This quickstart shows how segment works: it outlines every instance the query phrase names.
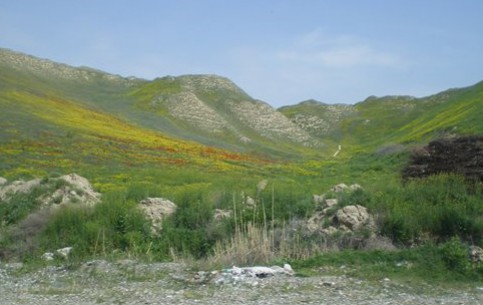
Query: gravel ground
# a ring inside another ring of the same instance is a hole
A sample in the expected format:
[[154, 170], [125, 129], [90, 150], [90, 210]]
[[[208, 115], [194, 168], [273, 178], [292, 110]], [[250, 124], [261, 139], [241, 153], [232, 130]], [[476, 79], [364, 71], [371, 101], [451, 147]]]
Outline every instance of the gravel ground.
[[427, 284], [412, 285], [387, 279], [379, 281], [369, 281], [340, 276], [321, 276], [304, 277], [281, 275], [263, 278], [250, 278], [242, 279], [234, 283], [217, 284], [223, 273], [209, 272], [194, 272], [187, 270], [185, 265], [173, 263], [160, 263], [146, 264], [124, 259], [115, 263], [103, 261], [92, 261], [75, 268], [63, 266], [49, 266], [39, 270], [27, 272], [23, 270], [20, 264], [0, 264], [0, 304], [16, 305], [21, 304], [57, 305], [66, 304], [74, 305], [87, 304], [179, 304], [183, 305], [194, 304], [260, 304], [271, 305], [294, 304], [328, 304], [332, 305], [353, 304], [369, 304], [374, 305], [395, 304], [483, 304], [483, 287], [476, 286], [458, 289], [449, 289]]

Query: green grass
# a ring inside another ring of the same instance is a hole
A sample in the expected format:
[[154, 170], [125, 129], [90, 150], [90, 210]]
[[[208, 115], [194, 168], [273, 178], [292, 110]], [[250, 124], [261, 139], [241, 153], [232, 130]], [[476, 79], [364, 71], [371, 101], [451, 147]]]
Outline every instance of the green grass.
[[415, 248], [392, 251], [369, 250], [371, 251], [351, 250], [324, 253], [305, 260], [296, 260], [290, 261], [293, 268], [301, 273], [310, 275], [320, 268], [325, 268], [326, 272], [378, 280], [386, 278], [415, 281], [422, 281], [449, 284], [463, 282], [474, 284], [483, 282], [483, 267], [479, 265], [472, 265], [467, 258], [467, 247], [457, 239], [452, 239], [447, 242], [437, 245], [432, 243], [428, 243]]

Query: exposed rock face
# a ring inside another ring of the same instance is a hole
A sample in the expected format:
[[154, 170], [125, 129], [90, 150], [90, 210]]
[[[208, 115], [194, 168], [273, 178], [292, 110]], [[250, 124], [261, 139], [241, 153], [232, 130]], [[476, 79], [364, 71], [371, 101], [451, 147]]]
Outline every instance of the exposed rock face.
[[0, 64], [5, 64], [12, 68], [38, 75], [43, 77], [48, 76], [58, 78], [62, 80], [83, 81], [99, 81], [99, 78], [105, 80], [112, 81], [123, 84], [130, 85], [130, 79], [124, 78], [118, 75], [111, 74], [91, 68], [81, 67], [76, 68], [65, 64], [58, 63], [48, 60], [39, 58], [5, 49], [0, 49]]
[[169, 200], [164, 198], [151, 198], [149, 197], [139, 202], [141, 209], [146, 216], [146, 217], [150, 219], [152, 223], [152, 232], [157, 234], [161, 232], [162, 228], [162, 221], [167, 217], [173, 214], [177, 210], [177, 205]]
[[300, 143], [306, 146], [315, 146], [320, 144], [315, 140], [304, 130], [293, 123], [286, 117], [282, 114], [278, 112], [269, 105], [259, 101], [247, 101], [249, 100], [231, 104], [232, 111], [238, 115], [239, 119], [264, 137], [272, 139], [287, 139], [293, 142]]
[[227, 129], [233, 129], [229, 123], [217, 112], [201, 100], [192, 92], [183, 92], [171, 96], [166, 99], [166, 103], [170, 114], [175, 117], [181, 119], [198, 128], [211, 133], [220, 133]]

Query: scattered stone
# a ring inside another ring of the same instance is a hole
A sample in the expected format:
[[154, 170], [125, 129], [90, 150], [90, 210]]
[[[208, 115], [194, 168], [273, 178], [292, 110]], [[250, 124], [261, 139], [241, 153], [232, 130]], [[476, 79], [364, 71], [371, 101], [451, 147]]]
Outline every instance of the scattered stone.
[[140, 209], [141, 209], [147, 218], [151, 220], [152, 225], [151, 229], [153, 233], [157, 234], [161, 232], [162, 228], [162, 223], [163, 219], [171, 215], [176, 211], [177, 205], [169, 200], [164, 198], [153, 198], [149, 197], [139, 202]]
[[0, 177], [0, 186], [1, 186], [7, 183], [8, 182], [7, 179], [6, 179], [2, 177]]

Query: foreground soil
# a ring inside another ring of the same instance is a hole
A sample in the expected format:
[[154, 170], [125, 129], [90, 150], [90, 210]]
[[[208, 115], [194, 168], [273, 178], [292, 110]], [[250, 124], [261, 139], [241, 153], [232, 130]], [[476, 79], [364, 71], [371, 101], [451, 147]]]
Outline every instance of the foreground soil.
[[47, 304], [52, 305], [71, 304], [182, 304], [266, 304], [270, 305], [293, 304], [328, 304], [332, 305], [353, 304], [483, 304], [483, 287], [448, 288], [430, 284], [400, 282], [386, 278], [376, 281], [352, 278], [345, 276], [330, 276], [322, 274], [309, 277], [290, 276], [282, 274], [263, 278], [246, 278], [223, 280], [222, 272], [196, 272], [188, 269], [186, 265], [174, 263], [155, 263], [147, 264], [129, 260], [110, 262], [100, 260], [91, 261], [75, 267], [67, 265], [48, 266], [28, 272], [22, 264], [0, 264], [0, 304]]

